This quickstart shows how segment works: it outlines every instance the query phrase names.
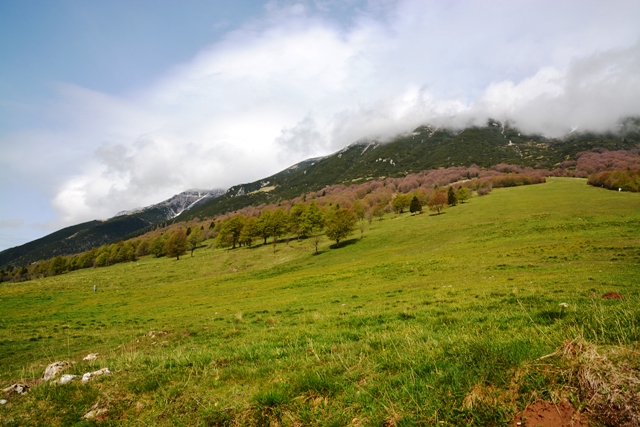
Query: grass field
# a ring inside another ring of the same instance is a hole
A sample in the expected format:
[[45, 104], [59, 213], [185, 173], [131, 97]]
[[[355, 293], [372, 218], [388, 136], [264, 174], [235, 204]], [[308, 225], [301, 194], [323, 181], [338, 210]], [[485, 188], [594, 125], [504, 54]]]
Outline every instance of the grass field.
[[[47, 364], [60, 360], [75, 362], [67, 373], [80, 374], [107, 366], [114, 372], [83, 385], [77, 380], [66, 385], [34, 384], [28, 394], [8, 397], [9, 402], [0, 408], [0, 424], [7, 425], [373, 425], [503, 425], [520, 409], [537, 398], [553, 400], [565, 395], [578, 407], [582, 402], [560, 357], [537, 358], [553, 353], [568, 340], [580, 338], [637, 369], [640, 328], [640, 194], [620, 193], [586, 186], [586, 180], [553, 178], [543, 185], [499, 189], [438, 215], [390, 215], [366, 228], [363, 240], [357, 232], [338, 249], [325, 240], [317, 257], [310, 240], [270, 245], [232, 250], [201, 249], [179, 260], [145, 257], [136, 262], [86, 270], [28, 282], [0, 284], [0, 379], [3, 387], [40, 378]], [[92, 421], [81, 418], [93, 407], [107, 410]], [[626, 297], [621, 300], [602, 300], [601, 294], [615, 291]], [[97, 361], [81, 361], [88, 352], [100, 353]]]

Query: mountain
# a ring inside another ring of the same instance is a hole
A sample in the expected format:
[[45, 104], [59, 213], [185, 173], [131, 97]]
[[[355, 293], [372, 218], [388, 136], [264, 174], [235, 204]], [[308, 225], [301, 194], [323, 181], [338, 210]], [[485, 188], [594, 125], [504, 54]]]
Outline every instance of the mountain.
[[106, 221], [94, 220], [62, 229], [37, 240], [0, 252], [0, 268], [7, 265], [22, 266], [40, 260], [54, 257], [60, 255], [69, 255], [85, 251], [98, 246], [116, 241], [154, 224], [172, 219], [190, 209], [224, 194], [225, 190], [188, 190], [160, 203], [148, 207], [126, 212], [121, 212]]
[[485, 126], [456, 130], [423, 126], [389, 141], [365, 140], [359, 141], [329, 156], [306, 160], [272, 176], [250, 183], [233, 186], [222, 196], [202, 204], [177, 217], [178, 220], [186, 220], [196, 217], [205, 218], [236, 210], [246, 206], [268, 203], [291, 198], [335, 184], [350, 184], [362, 180], [386, 177], [398, 177], [424, 170], [443, 167], [476, 165], [487, 168], [500, 163], [506, 163], [532, 167], [553, 169], [565, 160], [574, 159], [577, 153], [598, 148], [610, 150], [640, 148], [640, 119], [632, 118], [621, 122], [616, 132], [594, 133], [573, 131], [562, 138], [549, 138], [538, 135], [527, 135], [506, 123], [489, 120]]
[[139, 235], [168, 220], [182, 221], [191, 219], [211, 217], [248, 206], [288, 199], [335, 184], [351, 184], [362, 180], [404, 176], [424, 170], [444, 167], [476, 165], [487, 168], [500, 163], [553, 169], [563, 161], [574, 159], [577, 153], [597, 149], [615, 150], [640, 148], [640, 118], [629, 118], [621, 121], [616, 132], [595, 133], [573, 130], [562, 138], [550, 138], [539, 135], [525, 134], [506, 123], [490, 120], [483, 126], [470, 127], [460, 130], [422, 126], [389, 141], [369, 140], [358, 141], [331, 155], [305, 160], [269, 177], [253, 182], [234, 186], [225, 191], [189, 190], [158, 204], [128, 212], [123, 212], [106, 221], [92, 221], [64, 229], [27, 244], [0, 252], [0, 268], [9, 264], [18, 266], [59, 255], [73, 254], [104, 244]]
[[224, 194], [225, 190], [211, 190], [191, 189], [178, 194], [160, 203], [144, 208], [140, 208], [129, 211], [123, 211], [118, 213], [114, 218], [129, 215], [134, 215], [147, 212], [146, 213], [154, 211], [161, 212], [164, 217], [162, 220], [172, 219], [178, 216], [184, 212], [202, 203], [220, 196]]

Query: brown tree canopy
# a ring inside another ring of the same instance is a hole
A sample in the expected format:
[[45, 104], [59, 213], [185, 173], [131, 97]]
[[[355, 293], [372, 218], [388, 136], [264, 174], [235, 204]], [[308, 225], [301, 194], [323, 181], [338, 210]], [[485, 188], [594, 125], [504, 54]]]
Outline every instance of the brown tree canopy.
[[447, 204], [447, 197], [444, 193], [436, 192], [430, 199], [427, 205], [430, 211], [437, 212], [438, 216]]

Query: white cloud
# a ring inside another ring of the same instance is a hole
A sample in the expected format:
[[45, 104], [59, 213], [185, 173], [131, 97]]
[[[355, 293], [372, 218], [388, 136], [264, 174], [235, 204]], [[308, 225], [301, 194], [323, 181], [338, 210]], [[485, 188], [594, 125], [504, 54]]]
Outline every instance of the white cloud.
[[[307, 157], [325, 154], [364, 137], [388, 137], [427, 122], [461, 126], [471, 122], [481, 123], [488, 117], [513, 120], [525, 130], [556, 134], [573, 126], [602, 129], [621, 116], [640, 113], [639, 2], [583, 2], [503, 1], [481, 2], [462, 0], [450, 2], [401, 1], [386, 6], [382, 15], [375, 2], [343, 27], [325, 17], [312, 16], [304, 6], [271, 3], [263, 19], [247, 23], [200, 53], [191, 61], [167, 72], [163, 78], [135, 92], [118, 96], [100, 93], [70, 84], [59, 85], [59, 98], [38, 110], [45, 123], [1, 138], [5, 169], [49, 193], [61, 226], [113, 215], [119, 211], [156, 203], [188, 188], [220, 188], [260, 179]], [[26, 156], [27, 152], [46, 152], [46, 156]]]

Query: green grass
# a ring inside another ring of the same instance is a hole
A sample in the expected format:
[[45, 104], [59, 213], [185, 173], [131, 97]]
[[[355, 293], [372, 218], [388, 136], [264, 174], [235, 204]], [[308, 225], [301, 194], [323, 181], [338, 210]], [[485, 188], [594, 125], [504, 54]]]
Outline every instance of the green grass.
[[[27, 396], [10, 396], [8, 404], [0, 408], [0, 425], [93, 425], [81, 417], [95, 405], [109, 409], [100, 425], [383, 425], [503, 425], [533, 397], [554, 398], [563, 393], [565, 382], [548, 373], [557, 361], [538, 357], [554, 352], [565, 340], [581, 336], [605, 349], [616, 345], [634, 349], [640, 336], [640, 195], [596, 189], [577, 179], [549, 179], [546, 184], [501, 189], [445, 211], [444, 215], [388, 216], [365, 231], [362, 241], [354, 237], [336, 250], [325, 240], [317, 257], [310, 239], [279, 244], [274, 255], [272, 245], [232, 250], [202, 249], [180, 260], [146, 257], [137, 262], [86, 270], [29, 282], [0, 284], [0, 385], [40, 378], [47, 364], [59, 360], [76, 362], [68, 372], [79, 374], [107, 366], [114, 372], [87, 384], [35, 385]], [[594, 296], [613, 291], [624, 294], [625, 300], [603, 300]], [[97, 362], [83, 362], [81, 358], [89, 352], [101, 353]]]

